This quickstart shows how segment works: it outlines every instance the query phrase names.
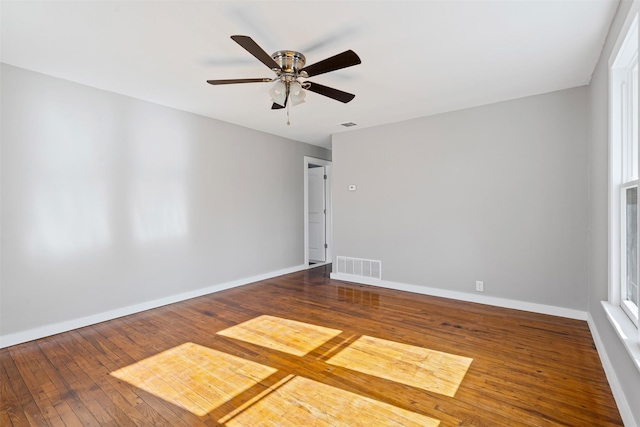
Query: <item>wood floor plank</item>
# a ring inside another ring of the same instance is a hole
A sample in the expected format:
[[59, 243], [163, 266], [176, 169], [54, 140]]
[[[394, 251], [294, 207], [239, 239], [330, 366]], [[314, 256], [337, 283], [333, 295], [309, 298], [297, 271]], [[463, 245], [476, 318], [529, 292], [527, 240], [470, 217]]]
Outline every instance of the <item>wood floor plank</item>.
[[12, 427], [13, 425], [11, 418], [9, 415], [8, 411], [0, 409], [0, 426]]
[[32, 344], [27, 346], [19, 346], [14, 349], [13, 357], [24, 378], [28, 379], [31, 394], [36, 404], [37, 404], [46, 420], [47, 424], [53, 426], [65, 426], [65, 424], [59, 415], [50, 399], [51, 396], [55, 396], [57, 391], [44, 371], [41, 369], [38, 358], [27, 352], [27, 348], [34, 349]]
[[[115, 346], [104, 336], [100, 334], [98, 330], [91, 332], [85, 329], [77, 332], [84, 336], [91, 335], [93, 339], [87, 340], [99, 345], [102, 354], [96, 355], [100, 363], [101, 368], [99, 373], [100, 377], [98, 385], [110, 395], [119, 397], [123, 394], [131, 393], [131, 391], [124, 389], [125, 385], [117, 384], [121, 387], [115, 387], [108, 379], [111, 373], [119, 368], [134, 363], [137, 359], [131, 358], [127, 353], [118, 355], [120, 347]], [[172, 405], [150, 394], [134, 390], [137, 398], [142, 399], [149, 408], [153, 408], [158, 414], [172, 425], [191, 425], [195, 426], [204, 425], [199, 418], [186, 411], [177, 409]], [[116, 388], [121, 391], [119, 393]]]
[[[40, 341], [40, 348], [46, 361], [59, 372], [63, 382], [58, 386], [69, 395], [76, 396], [84, 402], [90, 407], [98, 406], [107, 413], [112, 420], [116, 420], [110, 408], [116, 405], [111, 398], [105, 399], [88, 397], [85, 390], [89, 390], [96, 391], [100, 386], [100, 379], [94, 379], [89, 381], [85, 384], [78, 368], [74, 369], [75, 361], [75, 354], [69, 354], [66, 349], [67, 345], [65, 342], [71, 340], [69, 333], [49, 338], [46, 343], [55, 345], [43, 345]], [[118, 402], [124, 405], [129, 404], [125, 398]], [[108, 420], [105, 416], [104, 421]]]
[[[112, 416], [117, 419], [119, 425], [136, 425], [129, 419], [127, 424], [125, 420], [128, 416], [122, 412], [119, 406], [122, 402], [126, 401], [128, 396], [136, 395], [135, 400], [142, 399], [147, 406], [140, 408], [144, 411], [148, 408], [153, 408], [161, 417], [172, 425], [178, 425], [185, 421], [182, 417], [185, 413], [173, 413], [168, 405], [163, 404], [161, 400], [147, 394], [129, 390], [125, 385], [117, 384], [113, 384], [110, 380], [109, 374], [118, 368], [118, 364], [113, 361], [122, 362], [122, 358], [114, 354], [109, 346], [107, 341], [99, 334], [91, 331], [82, 330], [77, 332], [84, 337], [90, 336], [93, 337], [86, 342], [92, 342], [94, 347], [97, 345], [101, 348], [101, 354], [97, 354], [96, 357], [100, 362], [98, 375], [101, 379], [97, 384], [111, 399], [113, 404], [106, 409]], [[189, 422], [197, 425], [198, 419], [190, 419]], [[132, 361], [123, 365], [134, 363]], [[142, 411], [140, 416], [146, 414]]]
[[[52, 403], [52, 407], [46, 409], [49, 410], [54, 410], [60, 418], [65, 426], [70, 427], [82, 427], [83, 425], [72, 410], [68, 405], [68, 400], [66, 393], [52, 392], [50, 389], [47, 396]], [[14, 378], [7, 381], [8, 384], [19, 387], [22, 381]], [[14, 421], [14, 425], [29, 425], [28, 420], [22, 420]], [[12, 362], [15, 360], [6, 358], [3, 360]], [[3, 395], [3, 401], [7, 395]], [[1, 384], [4, 381], [0, 381]], [[49, 425], [55, 425], [54, 423]], [[16, 347], [11, 348], [15, 349]]]
[[[10, 385], [13, 389], [13, 395], [9, 395], [7, 398], [15, 403], [10, 406], [12, 410], [9, 414], [15, 417], [13, 424], [28, 425], [47, 425], [47, 424], [31, 393], [28, 382], [23, 376], [19, 369], [13, 354], [20, 346], [15, 346], [5, 353], [11, 358], [4, 358], [3, 366], [7, 375]], [[4, 394], [1, 400], [5, 400]]]
[[[27, 425], [28, 421], [24, 415], [24, 411], [20, 402], [20, 389], [26, 386], [17, 372], [17, 370], [12, 369], [13, 360], [10, 357], [9, 349], [4, 349], [0, 351], [0, 402], [1, 400], [0, 410], [7, 416], [10, 421], [9, 425]], [[9, 372], [15, 374], [10, 376]]]
[[136, 425], [141, 426], [148, 425], [151, 421], [156, 425], [171, 425], [148, 406], [135, 392], [127, 387], [121, 388], [127, 395], [122, 398], [116, 393], [105, 393], [103, 379], [107, 376], [107, 371], [99, 361], [99, 353], [91, 353], [86, 349], [84, 341], [77, 331], [70, 331], [69, 336], [73, 338], [62, 344], [67, 354], [67, 366], [74, 371], [80, 385], [75, 387], [80, 396], [86, 396], [80, 391], [88, 385], [92, 388], [93, 393], [100, 395], [94, 400], [106, 405], [116, 404], [129, 418]]
[[[101, 411], [91, 399], [88, 400], [82, 396], [81, 387], [71, 387], [64, 392], [64, 401], [72, 410], [76, 416], [84, 426], [96, 426], [100, 425], [100, 416], [96, 417], [93, 412], [100, 413]], [[77, 372], [76, 372], [74, 385], [82, 384], [83, 378], [78, 378]], [[33, 350], [29, 356], [30, 359], [38, 357], [39, 349], [38, 347], [37, 352]]]
[[[0, 426], [55, 425], [149, 426], [262, 425], [275, 416], [281, 426], [328, 422], [337, 425], [353, 425], [360, 421], [383, 425], [396, 417], [404, 424], [451, 426], [499, 426], [520, 427], [543, 426], [621, 426], [622, 423], [586, 322], [329, 280], [327, 267], [318, 267], [143, 312], [0, 351]], [[465, 372], [456, 370], [453, 360], [470, 360]], [[367, 409], [365, 413], [354, 411], [354, 404]], [[231, 375], [229, 381], [218, 381], [219, 375]], [[128, 373], [118, 379], [116, 372]]]

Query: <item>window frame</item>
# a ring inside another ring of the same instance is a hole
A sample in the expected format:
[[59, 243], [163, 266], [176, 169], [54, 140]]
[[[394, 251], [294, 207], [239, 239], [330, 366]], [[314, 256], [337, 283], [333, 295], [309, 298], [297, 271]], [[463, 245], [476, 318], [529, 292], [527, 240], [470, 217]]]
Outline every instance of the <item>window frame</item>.
[[[626, 190], [633, 188], [638, 188], [639, 179], [635, 179], [635, 180], [624, 182], [619, 186], [620, 198], [620, 212], [621, 216], [620, 223], [620, 270], [620, 306], [633, 323], [638, 327], [638, 305], [633, 303], [625, 298], [627, 291], [626, 273], [627, 267], [627, 257], [625, 256], [626, 248], [626, 238], [627, 234], [624, 228], [627, 223], [626, 200]], [[636, 282], [639, 280], [636, 277]]]
[[[626, 191], [630, 188], [638, 187], [638, 166], [640, 162], [638, 134], [638, 79], [637, 75], [638, 65], [638, 11], [633, 12], [631, 24], [626, 26], [626, 30], [621, 32], [610, 58], [609, 63], [610, 130], [609, 139], [609, 216], [610, 220], [609, 241], [609, 303], [620, 308], [637, 329], [639, 324], [638, 308], [640, 301], [633, 302], [626, 299], [627, 291], [626, 202]], [[636, 259], [640, 267], [640, 257]], [[636, 218], [639, 226], [640, 219]], [[636, 333], [640, 336], [640, 330]]]

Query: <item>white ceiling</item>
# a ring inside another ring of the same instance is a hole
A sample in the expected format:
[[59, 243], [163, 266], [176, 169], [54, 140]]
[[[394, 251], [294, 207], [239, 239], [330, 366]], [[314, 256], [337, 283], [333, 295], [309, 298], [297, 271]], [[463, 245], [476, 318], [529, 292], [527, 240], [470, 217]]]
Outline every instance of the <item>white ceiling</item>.
[[[330, 147], [330, 134], [349, 130], [339, 124], [351, 121], [357, 123], [356, 129], [588, 84], [619, 0], [463, 0], [441, 1], [250, 1], [1, 1], [1, 60], [5, 63], [312, 144]], [[249, 35], [268, 53], [284, 49], [297, 50], [305, 54], [309, 65], [350, 48], [363, 60], [361, 65], [314, 77], [312, 81], [356, 94], [353, 102], [346, 104], [309, 92], [305, 104], [291, 108], [291, 126], [286, 125], [286, 111], [270, 111], [269, 83], [211, 86], [206, 79], [273, 77], [271, 71], [228, 37], [235, 34]]]

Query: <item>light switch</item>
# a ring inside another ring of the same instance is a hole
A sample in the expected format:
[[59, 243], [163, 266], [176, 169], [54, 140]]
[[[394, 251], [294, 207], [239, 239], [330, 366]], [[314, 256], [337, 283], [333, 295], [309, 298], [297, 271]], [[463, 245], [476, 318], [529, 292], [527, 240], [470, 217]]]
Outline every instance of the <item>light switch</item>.
[[351, 184], [348, 186], [348, 190], [351, 191], [355, 191], [357, 190], [357, 186], [353, 184]]

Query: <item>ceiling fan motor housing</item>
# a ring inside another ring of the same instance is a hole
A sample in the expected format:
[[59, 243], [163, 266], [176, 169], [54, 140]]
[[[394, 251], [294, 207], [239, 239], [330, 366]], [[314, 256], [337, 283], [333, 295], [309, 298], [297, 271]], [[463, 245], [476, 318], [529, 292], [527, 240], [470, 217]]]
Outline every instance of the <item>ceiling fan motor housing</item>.
[[303, 54], [295, 51], [283, 50], [285, 51], [278, 51], [272, 54], [271, 56], [276, 63], [281, 67], [281, 73], [296, 76], [298, 76], [300, 71], [305, 65], [306, 59]]

